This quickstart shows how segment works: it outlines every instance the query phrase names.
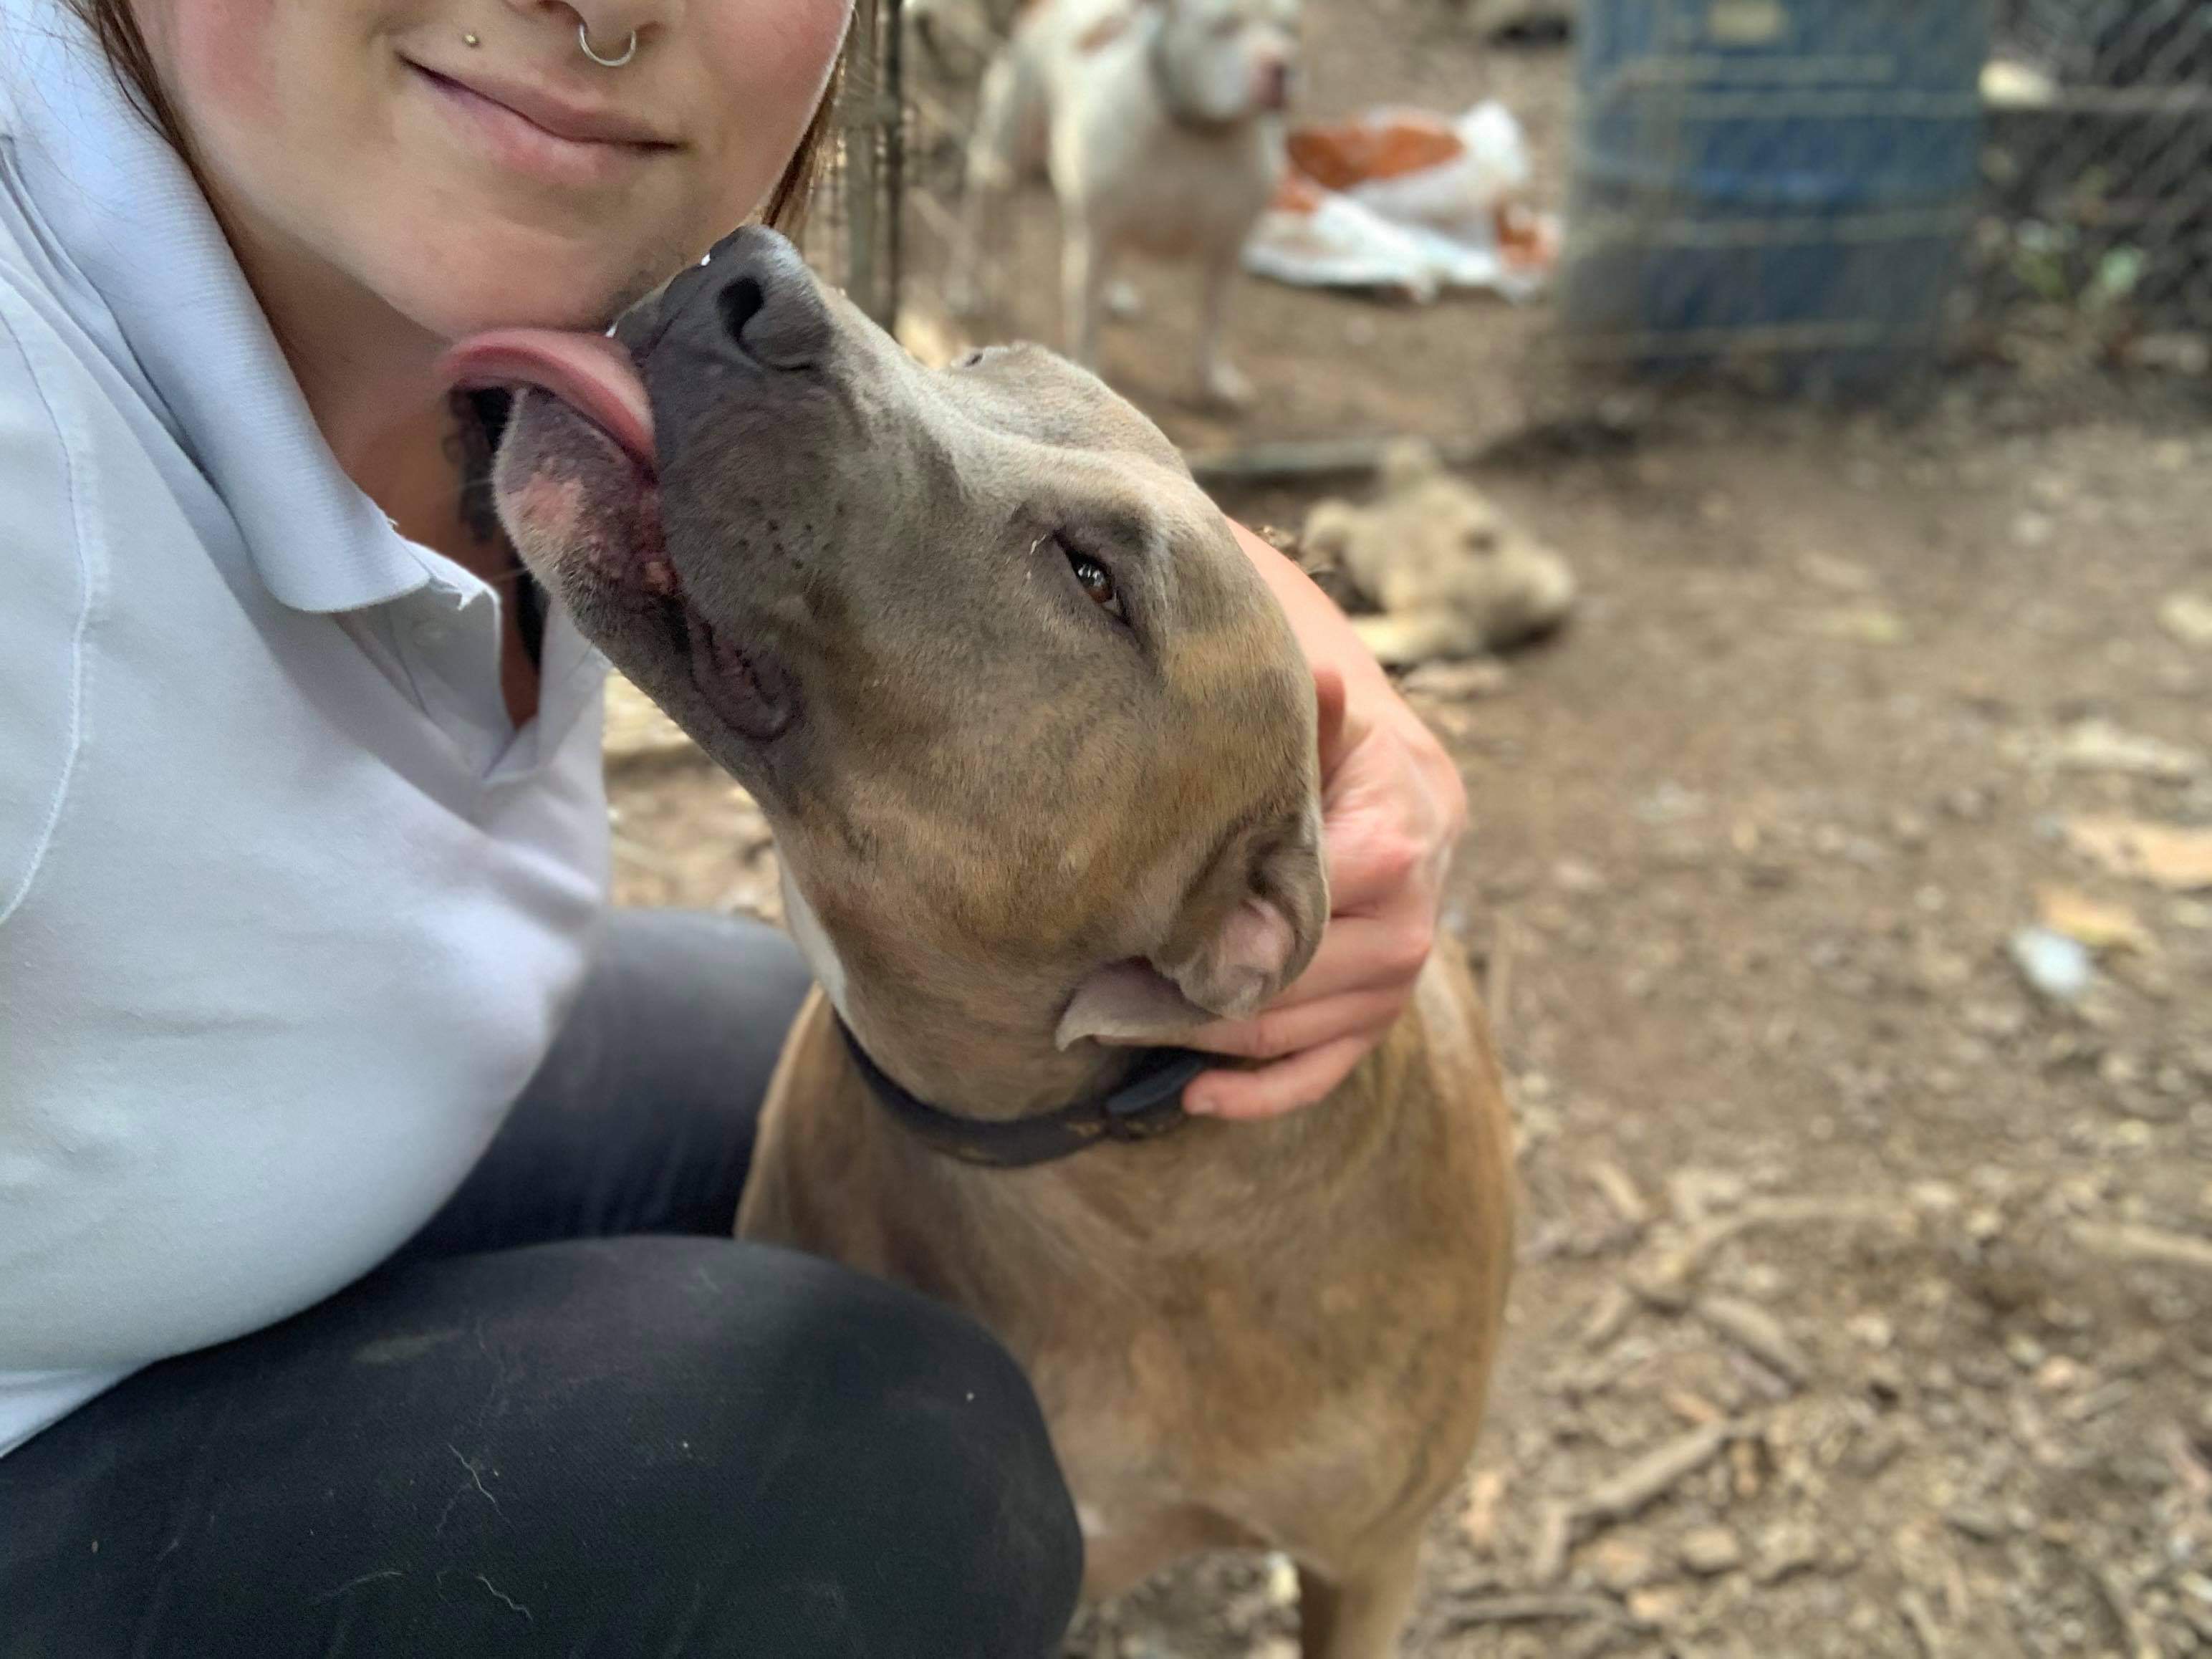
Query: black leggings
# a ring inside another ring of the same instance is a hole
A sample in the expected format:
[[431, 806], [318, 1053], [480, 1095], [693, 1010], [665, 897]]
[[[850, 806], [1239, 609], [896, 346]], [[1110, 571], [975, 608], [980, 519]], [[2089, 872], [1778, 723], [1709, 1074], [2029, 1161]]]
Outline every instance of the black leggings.
[[477, 1170], [400, 1256], [366, 1280], [276, 1328], [145, 1369], [0, 1460], [0, 1655], [50, 1659], [532, 1656], [757, 1656], [759, 1659], [1042, 1659], [1057, 1648], [1081, 1577], [1082, 1541], [1033, 1396], [1011, 1358], [964, 1316], [830, 1264], [728, 1238], [762, 1091], [805, 979], [790, 947], [768, 931], [695, 915], [637, 913], [618, 916], [571, 1024]]

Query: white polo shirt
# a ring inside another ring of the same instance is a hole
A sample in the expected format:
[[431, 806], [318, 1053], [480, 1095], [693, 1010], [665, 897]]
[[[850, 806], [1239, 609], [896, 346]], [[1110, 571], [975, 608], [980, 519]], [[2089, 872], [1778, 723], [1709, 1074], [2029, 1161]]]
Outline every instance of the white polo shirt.
[[189, 173], [125, 102], [73, 15], [55, 0], [0, 0], [0, 1452], [141, 1365], [276, 1322], [358, 1278], [408, 1237], [459, 1183], [547, 1048], [580, 979], [606, 886], [606, 819], [599, 752], [600, 663], [562, 617], [548, 623], [539, 717], [517, 733], [500, 696], [498, 598], [453, 562], [403, 538], [337, 466]]

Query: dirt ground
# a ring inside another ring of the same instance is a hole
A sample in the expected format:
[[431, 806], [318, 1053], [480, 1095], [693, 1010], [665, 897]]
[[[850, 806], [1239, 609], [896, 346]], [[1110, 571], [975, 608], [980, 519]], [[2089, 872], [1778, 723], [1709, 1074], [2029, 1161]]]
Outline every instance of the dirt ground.
[[[2156, 872], [2099, 849], [2100, 820], [2212, 827], [2212, 650], [2175, 596], [2212, 598], [2212, 423], [2173, 386], [2100, 380], [2057, 390], [2010, 374], [1951, 380], [1907, 419], [1718, 401], [1639, 401], [1600, 445], [1509, 445], [1474, 480], [1573, 560], [1587, 595], [1568, 633], [1478, 686], [1415, 697], [1462, 762], [1474, 810], [1445, 921], [1490, 963], [1518, 1115], [1526, 1201], [1512, 1327], [1490, 1425], [1463, 1490], [1438, 1517], [1409, 1656], [1530, 1659], [1534, 1656], [2182, 1656], [2212, 1649], [2212, 871]], [[1237, 326], [1262, 413], [1224, 423], [1176, 402], [1176, 309], [1115, 336], [1108, 367], [1190, 446], [1404, 429], [1487, 441], [1573, 404], [1544, 369], [1545, 310], [1471, 303], [1406, 311], [1251, 284]], [[1493, 89], [1521, 112], [1556, 179], [1566, 85], [1559, 56], [1486, 57], [1416, 0], [1314, 0], [1308, 107], [1328, 112], [1385, 98], [1456, 108]], [[720, 776], [680, 748], [619, 763], [615, 778], [620, 896], [774, 914], [773, 862], [756, 813]], [[1088, 1619], [1069, 1650], [1088, 1659], [1291, 1659], [1294, 1591], [1279, 1561], [1200, 1562]], [[2039, 918], [2096, 945], [2078, 994], [2035, 989], [2012, 945]], [[1296, 526], [1311, 492], [1225, 496], [1248, 522]], [[1041, 202], [1024, 242], [1049, 258]]]

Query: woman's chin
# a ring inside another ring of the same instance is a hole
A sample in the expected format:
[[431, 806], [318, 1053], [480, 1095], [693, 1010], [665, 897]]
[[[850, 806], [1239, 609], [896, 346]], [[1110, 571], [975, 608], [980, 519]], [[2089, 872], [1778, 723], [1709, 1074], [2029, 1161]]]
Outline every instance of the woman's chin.
[[596, 331], [687, 262], [673, 255], [662, 269], [608, 266], [605, 246], [517, 228], [502, 234], [488, 228], [477, 233], [466, 264], [456, 266], [449, 251], [424, 247], [419, 259], [380, 252], [362, 280], [389, 305], [434, 339], [448, 343], [495, 329], [521, 327]]

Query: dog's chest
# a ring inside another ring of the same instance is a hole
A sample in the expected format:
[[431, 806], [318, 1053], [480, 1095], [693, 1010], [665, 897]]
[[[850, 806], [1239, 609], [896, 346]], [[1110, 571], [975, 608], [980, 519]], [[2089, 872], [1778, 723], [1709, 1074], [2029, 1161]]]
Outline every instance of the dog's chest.
[[1092, 228], [1115, 243], [1164, 258], [1186, 258], [1231, 251], [1241, 245], [1271, 195], [1274, 172], [1270, 148], [1257, 131], [1194, 131], [1161, 119], [1122, 131], [1093, 133], [1069, 170], [1076, 173], [1077, 207]]
[[[1429, 1485], [1422, 1447], [1437, 1430], [1450, 1443], [1449, 1410], [1423, 1389], [1403, 1389], [1401, 1364], [1374, 1363], [1375, 1354], [1401, 1348], [1392, 1331], [1363, 1329], [1354, 1308], [1344, 1308], [1337, 1333], [1291, 1313], [1291, 1332], [1267, 1328], [1263, 1302], [1239, 1296], [1218, 1298], [1219, 1325], [1203, 1331], [1158, 1316], [1097, 1322], [1119, 1327], [1116, 1340], [1060, 1340], [1033, 1347], [1014, 1340], [1040, 1395], [1068, 1481], [1080, 1504], [1089, 1550], [1109, 1590], [1188, 1550], [1249, 1545], [1294, 1548], [1309, 1559], [1328, 1559], [1392, 1510], [1404, 1491]], [[1462, 1378], [1479, 1371], [1479, 1356], [1455, 1350], [1453, 1366]]]
[[[817, 1000], [786, 1054], [740, 1223], [744, 1236], [796, 1243], [961, 1306], [995, 1332], [1031, 1376], [1091, 1538], [1094, 1594], [1191, 1549], [1259, 1540], [1324, 1562], [1401, 1513], [1422, 1514], [1454, 1476], [1474, 1431], [1510, 1259], [1509, 1153], [1492, 1061], [1472, 1036], [1437, 1026], [1438, 1061], [1424, 1061], [1423, 1022], [1408, 1018], [1362, 1069], [1358, 1091], [1320, 1108], [1314, 1124], [1231, 1136], [1210, 1125], [1151, 1147], [1016, 1174], [950, 1166], [904, 1138], [859, 1085]], [[1450, 1003], [1432, 968], [1422, 988]], [[1431, 1082], [1448, 1073], [1455, 1083], [1448, 1103]]]

